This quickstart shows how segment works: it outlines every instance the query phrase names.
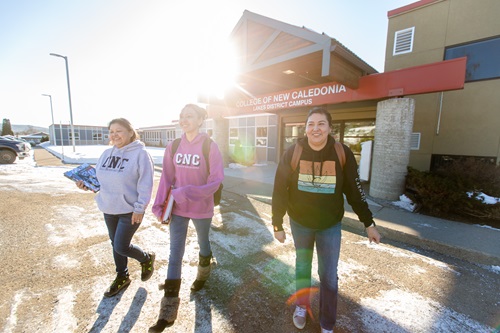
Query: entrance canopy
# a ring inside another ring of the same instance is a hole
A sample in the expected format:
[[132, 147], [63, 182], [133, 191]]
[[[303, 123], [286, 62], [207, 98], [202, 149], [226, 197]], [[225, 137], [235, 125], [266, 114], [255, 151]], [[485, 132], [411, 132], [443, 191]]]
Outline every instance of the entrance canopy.
[[298, 27], [256, 14], [245, 10], [243, 15], [233, 30], [231, 37], [236, 50], [240, 72], [237, 83], [251, 95], [259, 95], [271, 92], [335, 81], [353, 89], [358, 87], [359, 77], [378, 72], [362, 60], [338, 41], [322, 33], [318, 33], [304, 27]]
[[298, 27], [259, 15], [246, 10], [233, 30], [231, 38], [235, 46], [240, 72], [236, 79], [236, 88], [225, 95], [224, 104], [230, 108], [231, 115], [267, 112], [276, 112], [283, 109], [358, 101], [379, 100], [390, 97], [398, 97], [424, 93], [460, 89], [464, 87], [466, 58], [456, 59], [383, 73], [379, 73], [338, 41], [322, 33], [318, 33], [304, 27]]

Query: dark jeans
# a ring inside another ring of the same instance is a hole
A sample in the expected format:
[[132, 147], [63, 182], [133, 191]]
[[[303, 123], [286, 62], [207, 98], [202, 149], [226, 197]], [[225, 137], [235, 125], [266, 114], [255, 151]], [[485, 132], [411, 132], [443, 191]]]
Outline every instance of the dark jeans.
[[132, 213], [126, 214], [114, 215], [104, 214], [104, 218], [107, 226], [109, 236], [113, 249], [113, 255], [117, 274], [121, 276], [128, 274], [128, 257], [133, 258], [142, 263], [147, 261], [149, 259], [149, 255], [138, 246], [131, 244], [132, 237], [133, 237], [140, 224], [131, 224]]
[[316, 242], [316, 248], [318, 260], [318, 272], [320, 280], [320, 311], [319, 316], [321, 327], [325, 329], [332, 330], [336, 321], [338, 288], [338, 281], [337, 268], [339, 259], [341, 240], [341, 223], [327, 229], [320, 230], [307, 228], [290, 219], [292, 234], [296, 250], [296, 276], [297, 304], [310, 307], [309, 291], [311, 287], [311, 275], [314, 246]]

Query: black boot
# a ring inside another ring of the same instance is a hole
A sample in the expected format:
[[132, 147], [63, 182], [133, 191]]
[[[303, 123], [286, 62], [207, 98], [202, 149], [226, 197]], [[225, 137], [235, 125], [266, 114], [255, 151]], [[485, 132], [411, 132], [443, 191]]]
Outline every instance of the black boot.
[[163, 332], [164, 329], [173, 325], [177, 317], [178, 310], [180, 301], [179, 294], [181, 279], [166, 279], [164, 285], [159, 287], [164, 290], [164, 297], [162, 297], [160, 311], [159, 315], [158, 320], [155, 326], [149, 328], [149, 332], [152, 333]]
[[211, 272], [212, 254], [209, 254], [211, 255], [204, 257], [206, 256], [199, 255], [199, 262], [197, 276], [191, 287], [191, 290], [195, 292], [200, 290], [203, 288], [206, 281], [209, 277]]

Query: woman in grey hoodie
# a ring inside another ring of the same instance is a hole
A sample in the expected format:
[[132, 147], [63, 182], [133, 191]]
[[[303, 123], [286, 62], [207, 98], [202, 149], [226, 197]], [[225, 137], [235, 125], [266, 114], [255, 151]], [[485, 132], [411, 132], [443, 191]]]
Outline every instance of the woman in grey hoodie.
[[[131, 283], [127, 266], [129, 257], [138, 260], [142, 265], [141, 280], [146, 281], [151, 277], [154, 269], [155, 252], [146, 252], [138, 246], [131, 243], [132, 237], [141, 224], [146, 209], [150, 201], [152, 192], [153, 182], [154, 164], [143, 143], [139, 141], [138, 136], [129, 121], [123, 118], [112, 119], [108, 126], [110, 142], [114, 145], [102, 153], [96, 165], [96, 173], [100, 186], [100, 190], [95, 199], [99, 209], [103, 212], [113, 250], [113, 254], [117, 276], [103, 295], [109, 297], [114, 296]], [[82, 189], [88, 189], [79, 181], [76, 185]]]

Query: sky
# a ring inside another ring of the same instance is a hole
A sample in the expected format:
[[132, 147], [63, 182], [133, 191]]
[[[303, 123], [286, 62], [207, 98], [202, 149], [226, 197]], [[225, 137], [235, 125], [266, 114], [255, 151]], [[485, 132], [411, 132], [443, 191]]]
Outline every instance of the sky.
[[[343, 0], [313, 0], [309, 1], [269, 0], [172, 1], [168, 0], [77, 0], [73, 1], [53, 0], [0, 0], [0, 119], [9, 119], [11, 124], [47, 127], [52, 123], [52, 114], [55, 124], [68, 124], [72, 113], [74, 124], [104, 126], [113, 118], [122, 117], [128, 118], [136, 128], [168, 124], [177, 117], [183, 105], [195, 102], [198, 93], [223, 89], [231, 76], [225, 68], [231, 67], [231, 58], [227, 43], [229, 35], [246, 10], [290, 24], [305, 27], [337, 39], [378, 71], [383, 73], [388, 20], [387, 11], [415, 2], [415, 0]], [[69, 106], [65, 59], [50, 54], [66, 55], [68, 62], [71, 98], [71, 113]], [[41, 94], [52, 95], [52, 113], [49, 97]]]

